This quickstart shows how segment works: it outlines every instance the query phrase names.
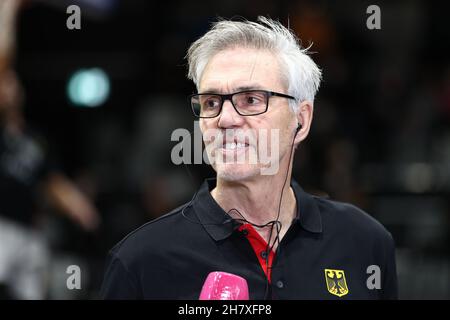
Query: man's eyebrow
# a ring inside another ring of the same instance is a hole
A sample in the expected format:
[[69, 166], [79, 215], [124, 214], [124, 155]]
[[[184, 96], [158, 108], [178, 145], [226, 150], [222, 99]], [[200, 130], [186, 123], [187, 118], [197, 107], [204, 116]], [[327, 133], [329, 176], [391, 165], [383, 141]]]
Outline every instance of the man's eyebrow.
[[248, 85], [246, 86], [242, 86], [235, 88], [236, 92], [242, 91], [253, 90], [261, 90], [264, 88], [260, 85]]
[[[251, 85], [239, 86], [234, 88], [233, 92], [237, 92], [251, 90], [263, 90], [263, 88], [261, 85], [257, 84], [253, 84]], [[199, 93], [223, 93], [223, 91], [219, 89], [213, 88], [208, 88]]]

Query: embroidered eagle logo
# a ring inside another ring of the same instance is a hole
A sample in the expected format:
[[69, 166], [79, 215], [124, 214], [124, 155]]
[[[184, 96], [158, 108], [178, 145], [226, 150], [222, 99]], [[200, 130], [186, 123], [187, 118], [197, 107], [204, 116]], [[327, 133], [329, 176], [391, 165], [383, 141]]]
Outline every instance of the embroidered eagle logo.
[[347, 286], [345, 275], [344, 271], [342, 270], [329, 269], [325, 269], [325, 276], [326, 280], [327, 288], [330, 293], [339, 297], [341, 297], [347, 294], [348, 294], [349, 290]]

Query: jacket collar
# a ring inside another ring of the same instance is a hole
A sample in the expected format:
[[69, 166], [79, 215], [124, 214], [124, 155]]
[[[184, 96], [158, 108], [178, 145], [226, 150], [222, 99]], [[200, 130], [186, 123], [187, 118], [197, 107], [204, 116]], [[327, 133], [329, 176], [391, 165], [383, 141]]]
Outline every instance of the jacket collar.
[[[214, 240], [219, 241], [229, 237], [241, 224], [237, 221], [233, 220], [218, 204], [214, 199], [210, 193], [216, 185], [216, 178], [211, 178], [204, 181], [193, 200], [192, 205], [199, 220], [206, 230]], [[293, 223], [299, 223], [302, 228], [313, 233], [322, 233], [322, 223], [319, 208], [313, 196], [305, 192], [295, 180], [291, 180], [291, 184], [297, 201], [297, 213]]]

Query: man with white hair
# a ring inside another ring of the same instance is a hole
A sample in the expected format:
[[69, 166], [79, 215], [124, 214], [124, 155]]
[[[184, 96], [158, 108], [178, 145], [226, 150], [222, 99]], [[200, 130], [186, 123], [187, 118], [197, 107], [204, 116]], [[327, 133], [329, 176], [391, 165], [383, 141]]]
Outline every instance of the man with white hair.
[[[107, 299], [198, 299], [203, 283], [210, 272], [221, 271], [240, 276], [247, 281], [250, 299], [391, 299], [397, 297], [397, 282], [393, 239], [385, 228], [363, 211], [351, 205], [313, 196], [305, 192], [291, 177], [294, 151], [308, 135], [313, 117], [313, 102], [321, 80], [321, 71], [301, 45], [293, 33], [278, 22], [260, 16], [257, 22], [220, 20], [203, 36], [191, 45], [188, 52], [189, 76], [196, 85], [198, 93], [190, 96], [191, 107], [199, 122], [208, 156], [217, 175], [215, 179], [207, 179], [190, 202], [134, 231], [112, 249], [101, 295]], [[270, 164], [261, 160], [261, 149], [269, 150]], [[276, 170], [266, 171], [275, 164]]]

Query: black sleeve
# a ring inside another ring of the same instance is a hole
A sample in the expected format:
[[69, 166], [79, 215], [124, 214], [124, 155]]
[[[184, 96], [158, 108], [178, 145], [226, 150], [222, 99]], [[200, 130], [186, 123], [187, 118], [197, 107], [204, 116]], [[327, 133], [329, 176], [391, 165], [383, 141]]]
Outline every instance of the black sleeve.
[[397, 274], [396, 265], [395, 248], [395, 244], [393, 239], [390, 233], [389, 234], [388, 241], [385, 247], [386, 253], [385, 259], [384, 278], [382, 284], [382, 293], [381, 298], [385, 300], [391, 300], [398, 299], [398, 293]]
[[100, 294], [100, 298], [107, 300], [119, 300], [138, 299], [142, 299], [142, 295], [136, 280], [132, 276], [123, 263], [112, 251], [109, 256], [109, 259]]

